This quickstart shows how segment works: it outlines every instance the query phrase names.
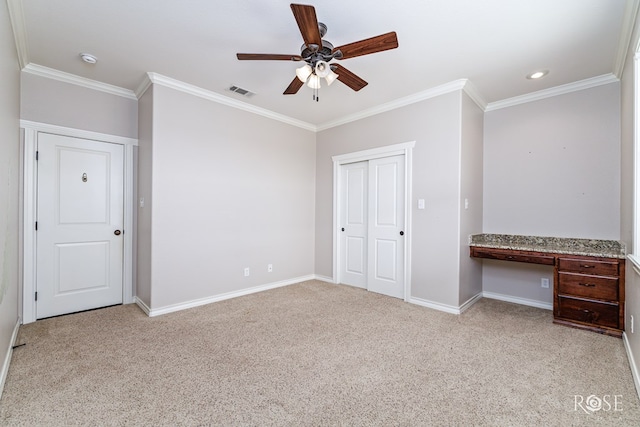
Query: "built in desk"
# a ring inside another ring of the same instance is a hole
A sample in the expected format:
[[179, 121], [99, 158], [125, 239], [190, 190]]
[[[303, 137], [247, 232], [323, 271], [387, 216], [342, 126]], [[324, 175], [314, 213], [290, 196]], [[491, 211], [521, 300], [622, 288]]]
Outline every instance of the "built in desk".
[[620, 337], [624, 329], [624, 314], [625, 286], [624, 281], [626, 252], [624, 244], [618, 241], [493, 234], [479, 234], [471, 236], [470, 247], [470, 257], [554, 266], [553, 303], [554, 323]]

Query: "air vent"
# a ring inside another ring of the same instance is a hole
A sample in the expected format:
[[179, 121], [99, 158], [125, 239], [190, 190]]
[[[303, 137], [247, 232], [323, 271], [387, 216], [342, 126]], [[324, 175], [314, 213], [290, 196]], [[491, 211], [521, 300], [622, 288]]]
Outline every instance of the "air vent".
[[255, 94], [254, 93], [246, 89], [233, 85], [234, 86], [230, 86], [227, 90], [233, 92], [234, 92], [245, 97], [251, 97]]

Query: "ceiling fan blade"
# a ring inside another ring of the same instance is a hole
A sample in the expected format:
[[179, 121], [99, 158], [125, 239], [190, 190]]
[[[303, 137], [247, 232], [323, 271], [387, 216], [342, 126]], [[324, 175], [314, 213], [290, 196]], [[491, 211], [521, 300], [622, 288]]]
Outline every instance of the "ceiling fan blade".
[[287, 95], [296, 94], [303, 85], [304, 83], [300, 81], [296, 76], [287, 88], [282, 94]]
[[243, 53], [237, 53], [237, 60], [276, 60], [297, 61], [301, 61], [302, 57], [299, 55], [274, 54], [265, 54]]
[[304, 41], [307, 46], [311, 44], [321, 47], [322, 46], [322, 42], [315, 10], [314, 6], [297, 4], [291, 4], [291, 8], [299, 28]]
[[338, 74], [337, 79], [355, 91], [358, 91], [365, 87], [368, 83], [355, 74], [338, 64], [332, 64], [332, 68], [336, 74]]
[[398, 47], [397, 36], [395, 32], [390, 32], [378, 36], [355, 42], [334, 48], [333, 52], [340, 50], [342, 53], [342, 57], [337, 57], [337, 59], [346, 59], [379, 52], [396, 48]]

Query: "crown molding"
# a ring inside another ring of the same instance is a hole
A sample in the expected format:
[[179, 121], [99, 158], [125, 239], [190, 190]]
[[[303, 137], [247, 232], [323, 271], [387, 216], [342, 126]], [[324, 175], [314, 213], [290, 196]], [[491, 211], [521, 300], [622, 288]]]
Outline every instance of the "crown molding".
[[466, 94], [479, 106], [482, 111], [485, 111], [487, 106], [487, 102], [483, 99], [476, 87], [470, 80], [467, 80], [465, 84], [463, 89]]
[[623, 15], [623, 19], [617, 52], [613, 68], [613, 73], [617, 78], [621, 78], [623, 73], [628, 51], [631, 43], [634, 27], [640, 6], [640, 0], [626, 0]]
[[7, 0], [7, 4], [17, 52], [20, 69], [22, 69], [29, 63], [28, 56], [28, 48], [26, 28], [23, 9], [21, 0]]
[[137, 100], [135, 93], [131, 90], [90, 79], [32, 63], [30, 63], [23, 68], [23, 72], [60, 81], [94, 90], [96, 90], [115, 95], [135, 100]]
[[488, 103], [485, 111], [491, 111], [539, 100], [591, 88], [620, 81], [613, 73], [600, 76], [586, 79], [575, 82], [554, 87], [498, 101]]
[[139, 85], [134, 92], [138, 100], [142, 97], [149, 87], [151, 87], [152, 83], [151, 79], [150, 78], [149, 73], [146, 73], [143, 78], [143, 79]]
[[214, 102], [256, 114], [288, 124], [315, 132], [318, 130], [315, 125], [299, 120], [262, 108], [251, 105], [219, 94], [196, 86], [155, 73], [149, 72], [146, 77], [150, 83], [143, 81], [136, 92], [142, 95], [151, 83], [156, 84], [186, 93]]
[[335, 120], [324, 123], [317, 126], [317, 131], [325, 130], [362, 119], [375, 115], [397, 109], [409, 105], [445, 94], [461, 90], [464, 88], [468, 81], [467, 79], [460, 79], [442, 85], [401, 98], [395, 100], [390, 102], [354, 113]]

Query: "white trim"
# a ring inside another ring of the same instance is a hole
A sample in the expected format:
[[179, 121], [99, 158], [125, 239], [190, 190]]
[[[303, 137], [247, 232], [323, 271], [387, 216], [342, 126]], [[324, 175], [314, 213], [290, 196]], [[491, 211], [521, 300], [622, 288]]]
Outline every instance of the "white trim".
[[634, 383], [638, 397], [640, 397], [640, 373], [638, 370], [638, 365], [637, 365], [630, 345], [628, 339], [628, 335], [624, 331], [622, 337], [624, 345], [627, 355]]
[[627, 55], [631, 41], [634, 27], [640, 3], [640, 0], [626, 0], [623, 16], [623, 20], [620, 37], [619, 39], [617, 52], [613, 67], [613, 73], [616, 77], [621, 78], [623, 73]]
[[4, 385], [7, 377], [12, 356], [13, 352], [13, 347], [15, 344], [21, 322], [19, 317], [15, 325], [9, 344], [4, 361], [3, 362], [2, 371], [0, 371], [0, 397], [2, 396]]
[[415, 141], [402, 143], [391, 145], [344, 154], [332, 156], [332, 160], [335, 165], [336, 161], [340, 165], [350, 163], [398, 155], [406, 154], [406, 151], [415, 147]]
[[408, 304], [409, 303], [417, 305], [424, 307], [433, 309], [451, 314], [457, 315], [461, 314], [461, 309], [460, 307], [444, 304], [438, 302], [426, 300], [421, 298], [412, 297], [407, 300]]
[[134, 178], [134, 144], [126, 144], [124, 147], [124, 191], [123, 195], [124, 199], [124, 227], [123, 234], [124, 239], [123, 246], [123, 304], [128, 304], [133, 303], [133, 275], [134, 267], [133, 262], [134, 258], [133, 249], [133, 242], [136, 231], [134, 228], [134, 209], [137, 206], [134, 199], [134, 187], [135, 183]]
[[[217, 93], [155, 73], [150, 72], [146, 74], [152, 83], [176, 90], [214, 102], [263, 116], [278, 121], [314, 132], [317, 130], [315, 125], [283, 115], [278, 113], [227, 97]], [[144, 81], [139, 90], [145, 86]]]
[[405, 168], [405, 212], [404, 267], [404, 293], [403, 300], [408, 302], [411, 292], [411, 276], [412, 256], [411, 251], [412, 207], [412, 164], [413, 160], [412, 153], [415, 146], [415, 141], [403, 143], [332, 156], [333, 166], [333, 273], [333, 283], [340, 283], [340, 264], [341, 256], [340, 247], [339, 206], [341, 186], [341, 166], [345, 164], [399, 155], [404, 155]]
[[330, 277], [322, 275], [315, 274], [314, 277], [314, 279], [320, 281], [332, 284], [339, 284], [336, 282]]
[[141, 300], [138, 296], [135, 296], [133, 299], [135, 304], [148, 316], [150, 315], [151, 310], [145, 302]]
[[[633, 75], [634, 98], [633, 101], [634, 105], [633, 112], [633, 172], [634, 176], [633, 181], [633, 238], [632, 255], [640, 252], [640, 159], [640, 64], [640, 50], [634, 54]], [[638, 264], [636, 257], [629, 256], [634, 264]]]
[[111, 143], [126, 145], [138, 145], [138, 139], [101, 133], [55, 125], [31, 121], [20, 119], [20, 127], [26, 129], [32, 129], [38, 132], [48, 133], [73, 137]]
[[242, 296], [269, 290], [315, 279], [315, 275], [309, 275], [301, 277], [254, 287], [198, 299], [171, 305], [155, 309], [149, 308], [140, 300], [136, 298], [136, 303], [140, 306], [143, 311], [148, 312], [148, 317], [153, 317], [192, 308]]
[[138, 100], [142, 97], [149, 87], [151, 87], [152, 83], [151, 79], [150, 78], [149, 73], [146, 73], [141, 82], [134, 92]]
[[612, 83], [619, 82], [619, 80], [613, 73], [586, 79], [534, 92], [523, 95], [489, 103], [486, 107], [485, 111], [492, 111], [517, 105], [544, 99], [552, 97]]
[[553, 310], [553, 304], [541, 301], [534, 300], [518, 297], [502, 294], [495, 293], [491, 292], [483, 291], [482, 296], [486, 298], [498, 300], [532, 307], [539, 308], [547, 310]]
[[54, 69], [36, 64], [30, 63], [23, 67], [23, 71], [33, 75], [44, 77], [86, 88], [99, 91], [134, 100], [137, 100], [135, 93], [128, 89], [113, 85], [90, 79]]
[[20, 125], [24, 130], [24, 152], [23, 179], [24, 183], [23, 218], [23, 297], [22, 318], [24, 324], [36, 321], [36, 303], [34, 298], [36, 287], [36, 248], [37, 238], [34, 226], [36, 220], [37, 202], [37, 163], [35, 157], [37, 147], [38, 133], [48, 133], [123, 145], [125, 154], [124, 177], [124, 223], [125, 227], [123, 261], [123, 304], [133, 302], [133, 237], [135, 233], [133, 226], [133, 211], [135, 204], [133, 199], [134, 179], [133, 147], [139, 144], [137, 139], [99, 133], [47, 124], [21, 120]]
[[487, 102], [483, 99], [475, 85], [469, 80], [467, 80], [464, 86], [463, 90], [484, 112], [487, 106]]
[[460, 309], [460, 314], [464, 313], [467, 310], [482, 298], [483, 296], [482, 292], [479, 293], [472, 297], [460, 306], [459, 311]]
[[630, 261], [631, 265], [634, 270], [636, 274], [640, 276], [640, 260], [637, 256], [633, 254], [629, 254], [628, 256], [627, 254], [627, 259]]
[[36, 303], [34, 298], [36, 286], [36, 233], [34, 227], [36, 219], [37, 195], [37, 165], [35, 160], [37, 143], [37, 131], [29, 127], [24, 127], [23, 154], [24, 161], [23, 166], [23, 258], [23, 298], [22, 317], [25, 324], [32, 322], [36, 320]]
[[316, 127], [317, 131], [321, 131], [382, 113], [397, 109], [409, 105], [449, 93], [464, 89], [468, 81], [467, 79], [460, 79], [455, 81], [438, 86], [401, 98], [352, 114], [321, 124]]
[[20, 69], [22, 69], [29, 63], [28, 54], [28, 41], [23, 9], [21, 0], [7, 0], [7, 5], [15, 42]]

